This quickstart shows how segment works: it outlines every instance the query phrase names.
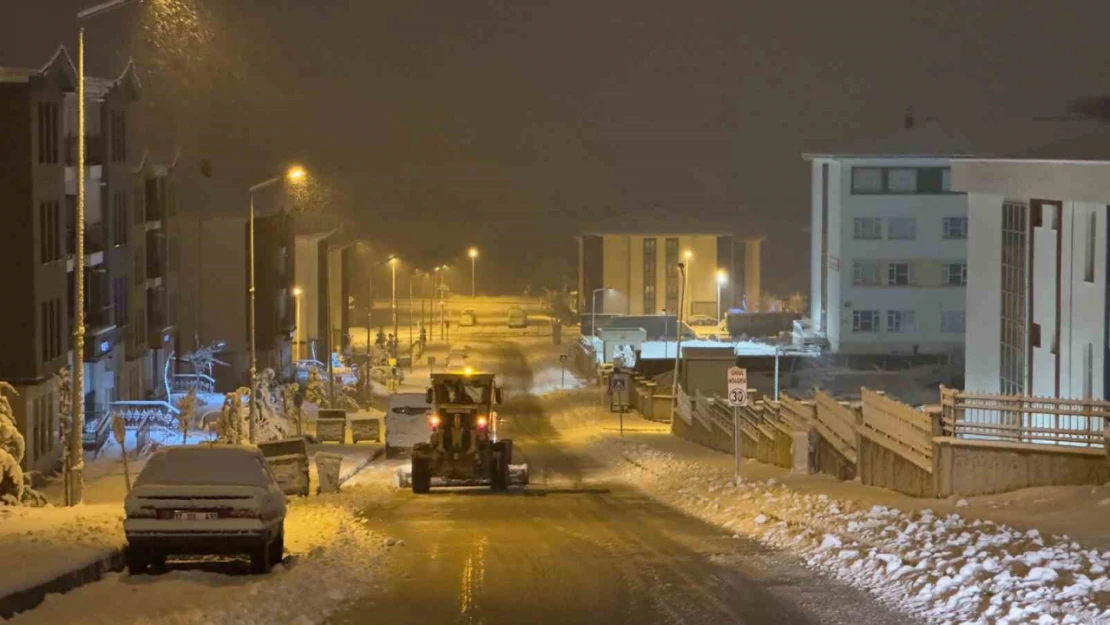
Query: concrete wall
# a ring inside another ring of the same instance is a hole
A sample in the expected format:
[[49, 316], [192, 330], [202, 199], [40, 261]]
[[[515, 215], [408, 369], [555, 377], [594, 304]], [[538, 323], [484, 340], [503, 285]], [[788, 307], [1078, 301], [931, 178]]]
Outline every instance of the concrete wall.
[[811, 470], [832, 476], [840, 480], [846, 481], [855, 480], [857, 473], [857, 465], [848, 459], [823, 437], [819, 435], [816, 449], [816, 453]]
[[965, 340], [965, 388], [976, 392], [997, 393], [1000, 389], [1000, 367], [1001, 297], [1002, 195], [970, 194], [969, 198], [968, 269], [968, 293], [975, 293], [967, 302], [967, 327], [976, 330], [967, 334]]
[[858, 474], [862, 484], [885, 488], [916, 497], [932, 497], [934, 490], [932, 474], [894, 452], [861, 435], [858, 453]]
[[1103, 450], [1071, 447], [960, 440], [949, 438], [937, 438], [934, 442], [934, 465], [937, 469], [936, 497], [946, 497], [954, 495], [978, 495], [1006, 492], [1028, 487], [1062, 485], [1102, 484], [1110, 479], [1110, 465]]

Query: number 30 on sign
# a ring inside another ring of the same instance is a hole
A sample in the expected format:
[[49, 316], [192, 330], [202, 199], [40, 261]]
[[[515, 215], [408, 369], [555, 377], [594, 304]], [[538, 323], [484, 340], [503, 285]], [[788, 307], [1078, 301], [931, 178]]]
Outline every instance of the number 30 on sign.
[[728, 368], [727, 379], [727, 387], [728, 401], [730, 406], [748, 406], [748, 398], [747, 372], [745, 368], [735, 367]]

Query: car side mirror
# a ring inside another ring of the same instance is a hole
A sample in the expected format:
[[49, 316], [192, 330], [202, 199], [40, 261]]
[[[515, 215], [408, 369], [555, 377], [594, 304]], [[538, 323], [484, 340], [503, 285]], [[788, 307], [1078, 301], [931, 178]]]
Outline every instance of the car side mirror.
[[497, 404], [503, 404], [503, 393], [501, 387], [495, 387], [495, 400]]
[[425, 395], [425, 400], [427, 404], [432, 404], [434, 399], [433, 394], [433, 389], [427, 388]]

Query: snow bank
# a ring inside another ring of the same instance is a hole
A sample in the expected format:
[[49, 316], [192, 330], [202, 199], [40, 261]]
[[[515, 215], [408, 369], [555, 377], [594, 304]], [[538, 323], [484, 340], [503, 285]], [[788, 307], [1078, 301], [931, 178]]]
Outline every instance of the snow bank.
[[622, 477], [656, 497], [695, 516], [801, 556], [810, 567], [872, 592], [884, 601], [933, 622], [989, 624], [1110, 622], [1110, 554], [1088, 549], [1065, 536], [1043, 536], [1035, 530], [1024, 532], [992, 522], [967, 519], [958, 514], [939, 516], [927, 509], [912, 514], [879, 505], [869, 507], [820, 495], [799, 494], [772, 481], [735, 484], [731, 472], [705, 467], [631, 441], [600, 439], [596, 444], [602, 457], [615, 461]]
[[[80, 623], [94, 625], [145, 625], [152, 623], [171, 625], [259, 625], [277, 623], [308, 625], [324, 622], [333, 614], [374, 586], [380, 557], [387, 538], [373, 533], [357, 518], [360, 511], [392, 495], [380, 487], [367, 486], [346, 490], [344, 494], [291, 499], [285, 527], [286, 558], [269, 576], [233, 575], [203, 567], [180, 566], [163, 575], [132, 576], [114, 573], [102, 581], [89, 584], [64, 595], [52, 595], [37, 609], [14, 617], [10, 622], [19, 625]], [[120, 543], [123, 535], [118, 525], [102, 528], [108, 542]], [[7, 552], [1, 552], [6, 563]]]

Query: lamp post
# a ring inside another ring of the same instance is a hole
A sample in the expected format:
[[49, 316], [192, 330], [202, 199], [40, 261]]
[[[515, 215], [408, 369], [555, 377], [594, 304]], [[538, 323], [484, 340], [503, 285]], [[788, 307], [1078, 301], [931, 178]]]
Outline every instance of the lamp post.
[[393, 336], [395, 342], [399, 342], [398, 331], [397, 303], [396, 288], [397, 265], [399, 260], [395, 257], [388, 261], [391, 266], [392, 274], [392, 287], [391, 304], [393, 328]]
[[256, 320], [255, 311], [256, 307], [255, 260], [255, 210], [254, 203], [255, 193], [284, 181], [292, 183], [299, 183], [305, 181], [307, 174], [301, 166], [293, 166], [283, 175], [274, 177], [254, 185], [249, 188], [250, 199], [248, 225], [249, 291], [248, 329], [250, 381], [250, 400], [249, 439], [251, 443], [255, 443], [256, 425], [255, 411], [257, 407], [256, 400], [255, 378], [257, 371], [256, 348]]
[[74, 300], [73, 353], [71, 401], [72, 420], [67, 451], [68, 477], [65, 496], [67, 505], [77, 505], [83, 500], [83, 448], [82, 433], [84, 429], [84, 374], [82, 365], [85, 331], [84, 300], [84, 275], [85, 271], [84, 238], [86, 142], [86, 117], [84, 61], [85, 39], [84, 21], [140, 0], [111, 0], [86, 9], [76, 14], [79, 22], [77, 84], [78, 93], [77, 202], [75, 219]]
[[300, 307], [301, 296], [303, 292], [300, 287], [293, 287], [292, 292], [295, 303], [295, 322], [294, 345], [294, 349], [297, 354], [297, 360], [300, 360], [300, 330], [301, 326], [300, 317]]
[[374, 270], [384, 264], [393, 262], [397, 258], [397, 254], [390, 254], [386, 259], [379, 262], [371, 264], [367, 272], [368, 278], [367, 309], [367, 337], [366, 354], [368, 366], [371, 358], [372, 313], [374, 301], [373, 280], [373, 276]]
[[601, 292], [605, 292], [610, 289], [603, 287], [602, 288], [594, 289], [591, 294], [591, 337], [595, 336], [596, 330], [596, 313], [597, 315], [596, 298], [597, 294]]
[[[676, 352], [674, 364], [674, 372], [672, 390], [672, 411], [671, 428], [673, 433], [674, 423], [674, 415], [676, 410], [679, 387], [679, 369], [681, 348], [682, 332], [681, 333], [682, 325], [681, 317], [676, 318]], [[687, 279], [687, 268], [685, 264], [679, 262], [678, 267], [681, 281], [680, 288], [680, 312], [684, 304]]]
[[472, 298], [476, 296], [476, 259], [478, 256], [478, 252], [477, 248], [471, 247], [468, 251], [468, 255], [471, 260], [472, 268]]
[[722, 269], [716, 273], [716, 284], [717, 288], [716, 292], [717, 304], [717, 319], [719, 324], [721, 317], [721, 289], [727, 282], [727, 273]]
[[[687, 249], [683, 254], [685, 270], [687, 272], [684, 279], [683, 292], [680, 297], [680, 301], [685, 295], [685, 281], [688, 281], [690, 274], [690, 269], [692, 262], [693, 254], [691, 250]], [[687, 308], [692, 308], [692, 299], [686, 301], [686, 304], [680, 305], [678, 320], [689, 317], [690, 312]]]

